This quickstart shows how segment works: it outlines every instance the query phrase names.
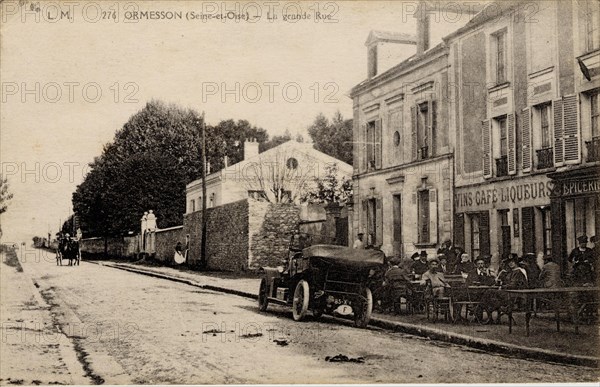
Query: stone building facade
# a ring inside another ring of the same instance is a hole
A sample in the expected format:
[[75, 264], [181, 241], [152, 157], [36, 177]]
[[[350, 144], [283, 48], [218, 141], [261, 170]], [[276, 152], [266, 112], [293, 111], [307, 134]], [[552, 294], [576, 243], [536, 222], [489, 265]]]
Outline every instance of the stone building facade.
[[[567, 270], [566, 257], [580, 235], [597, 235], [600, 230], [600, 132], [598, 98], [600, 87], [600, 3], [596, 1], [573, 2], [569, 1], [497, 1], [475, 9], [464, 23], [456, 23], [437, 46], [430, 43], [431, 31], [439, 31], [444, 18], [438, 18], [428, 2], [422, 2], [417, 13], [416, 54], [379, 74], [376, 64], [368, 62], [368, 79], [353, 88], [351, 94], [354, 110], [354, 199], [353, 233], [364, 231], [372, 244], [381, 245], [386, 254], [409, 254], [425, 248], [429, 252], [444, 239], [451, 239], [473, 256], [489, 256], [494, 267], [508, 253], [548, 253]], [[373, 47], [375, 38], [383, 34], [370, 34], [368, 44]]]

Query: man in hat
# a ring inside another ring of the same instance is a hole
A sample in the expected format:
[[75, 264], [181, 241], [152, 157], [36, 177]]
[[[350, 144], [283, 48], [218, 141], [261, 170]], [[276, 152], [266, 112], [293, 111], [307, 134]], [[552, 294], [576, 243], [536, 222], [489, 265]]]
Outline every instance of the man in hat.
[[432, 258], [434, 259], [429, 260], [429, 268], [422, 276], [420, 282], [421, 285], [425, 285], [429, 281], [431, 285], [432, 289], [432, 293], [434, 297], [444, 297], [444, 289], [450, 286], [446, 280], [443, 273], [439, 269], [439, 260], [436, 258]]
[[480, 257], [476, 260], [476, 265], [474, 269], [470, 272], [468, 274], [466, 281], [468, 285], [476, 284], [481, 285], [491, 285], [495, 282], [495, 278], [491, 274], [488, 268], [486, 268], [484, 258]]
[[595, 278], [594, 267], [595, 261], [594, 263], [593, 251], [589, 248], [587, 246], [588, 239], [586, 235], [578, 236], [578, 247], [572, 250], [568, 258], [569, 262], [572, 263], [572, 277], [574, 285], [581, 285], [594, 283]]
[[420, 252], [419, 256], [419, 260], [416, 260], [413, 264], [412, 268], [415, 274], [419, 275], [420, 276], [424, 274], [428, 269], [427, 256], [427, 252], [423, 250], [423, 251]]
[[357, 234], [357, 238], [354, 242], [353, 247], [355, 249], [364, 249], [365, 246], [363, 241], [364, 233], [361, 232]]

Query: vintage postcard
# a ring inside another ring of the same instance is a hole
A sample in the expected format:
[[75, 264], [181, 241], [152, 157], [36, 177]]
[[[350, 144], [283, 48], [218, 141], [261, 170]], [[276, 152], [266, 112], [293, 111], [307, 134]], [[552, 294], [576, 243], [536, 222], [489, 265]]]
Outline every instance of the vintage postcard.
[[36, 385], [413, 384], [552, 383], [597, 385], [600, 380], [599, 296], [600, 288], [600, 1], [596, 0], [323, 1], [79, 0], [1, 0], [0, 9], [0, 385]]

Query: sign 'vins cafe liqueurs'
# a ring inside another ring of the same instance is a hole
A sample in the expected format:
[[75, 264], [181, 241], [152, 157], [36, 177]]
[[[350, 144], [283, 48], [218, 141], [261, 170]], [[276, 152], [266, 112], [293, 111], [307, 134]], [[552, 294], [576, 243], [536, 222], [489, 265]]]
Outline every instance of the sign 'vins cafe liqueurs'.
[[562, 182], [554, 182], [545, 177], [541, 177], [534, 180], [529, 179], [525, 182], [516, 182], [512, 180], [481, 186], [457, 188], [455, 196], [456, 211], [473, 211], [490, 208], [505, 208], [524, 205], [531, 206], [550, 204], [550, 197], [566, 197], [576, 195], [596, 194], [600, 193], [600, 180], [593, 178], [570, 180]]
[[529, 180], [521, 182], [507, 181], [473, 187], [457, 188], [455, 196], [455, 204], [457, 212], [463, 210], [470, 211], [494, 208], [506, 208], [525, 204], [530, 205], [546, 205], [550, 203], [550, 196], [554, 186], [552, 182], [546, 177], [542, 177], [534, 180]]

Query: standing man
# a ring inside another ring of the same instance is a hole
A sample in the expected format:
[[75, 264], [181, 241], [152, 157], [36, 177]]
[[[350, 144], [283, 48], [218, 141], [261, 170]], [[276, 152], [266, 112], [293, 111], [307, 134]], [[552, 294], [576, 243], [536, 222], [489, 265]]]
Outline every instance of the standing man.
[[568, 258], [569, 263], [572, 263], [572, 278], [575, 285], [580, 285], [593, 283], [595, 279], [593, 251], [589, 248], [587, 246], [588, 239], [586, 235], [583, 235], [578, 238], [578, 247], [572, 250]]
[[365, 233], [359, 233], [357, 234], [357, 238], [354, 242], [353, 247], [355, 249], [364, 249], [365, 247], [363, 240], [364, 234]]
[[551, 259], [553, 258], [549, 255], [544, 255], [544, 264], [541, 270], [539, 277], [539, 281], [541, 285], [545, 288], [555, 288], [562, 287], [562, 281], [560, 275], [560, 266]]

